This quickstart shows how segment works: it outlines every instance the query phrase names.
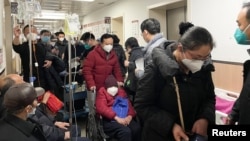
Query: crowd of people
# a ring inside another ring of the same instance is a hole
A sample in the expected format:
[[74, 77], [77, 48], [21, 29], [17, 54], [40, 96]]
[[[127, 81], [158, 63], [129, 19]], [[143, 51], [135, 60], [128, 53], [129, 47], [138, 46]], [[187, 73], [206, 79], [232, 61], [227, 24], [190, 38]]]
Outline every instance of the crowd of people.
[[[192, 134], [198, 135], [207, 141], [208, 125], [215, 125], [215, 94], [212, 73], [215, 69], [211, 59], [211, 53], [215, 44], [212, 35], [205, 27], [197, 26], [189, 22], [180, 22], [179, 27], [180, 38], [175, 41], [170, 41], [161, 33], [159, 20], [152, 18], [148, 18], [141, 23], [141, 35], [147, 44], [143, 47], [139, 45], [138, 41], [134, 36], [126, 39], [124, 46], [120, 44], [120, 40], [117, 35], [105, 33], [101, 36], [99, 43], [96, 39], [94, 34], [90, 32], [84, 32], [79, 41], [73, 42], [67, 41], [62, 31], [56, 33], [57, 39], [53, 39], [50, 30], [40, 30], [40, 39], [36, 39], [38, 34], [36, 27], [28, 25], [21, 30], [18, 26], [14, 28], [13, 50], [20, 55], [22, 67], [22, 75], [10, 74], [1, 78], [0, 88], [1, 92], [0, 99], [1, 104], [0, 109], [1, 114], [0, 127], [1, 135], [0, 140], [38, 140], [59, 141], [74, 138], [81, 140], [90, 140], [80, 136], [81, 131], [80, 127], [56, 119], [57, 110], [50, 109], [48, 105], [51, 94], [63, 102], [63, 86], [70, 69], [77, 72], [76, 81], [80, 84], [86, 84], [87, 91], [96, 91], [95, 105], [96, 109], [96, 114], [101, 116], [103, 120], [103, 130], [110, 137], [122, 141], [172, 141], [191, 140]], [[240, 96], [235, 103], [231, 113], [227, 119], [227, 124], [249, 124], [249, 108], [245, 108], [248, 104], [248, 72], [249, 60], [244, 63], [244, 84]], [[240, 12], [237, 20], [239, 27], [234, 36], [238, 44], [245, 44], [250, 37], [249, 23], [250, 3], [245, 3]], [[26, 38], [26, 42], [20, 42], [22, 32]], [[77, 67], [70, 64], [72, 60], [78, 63]], [[7, 136], [10, 129], [14, 136]], [[67, 50], [71, 47], [71, 55]], [[129, 57], [126, 58], [126, 51]]]

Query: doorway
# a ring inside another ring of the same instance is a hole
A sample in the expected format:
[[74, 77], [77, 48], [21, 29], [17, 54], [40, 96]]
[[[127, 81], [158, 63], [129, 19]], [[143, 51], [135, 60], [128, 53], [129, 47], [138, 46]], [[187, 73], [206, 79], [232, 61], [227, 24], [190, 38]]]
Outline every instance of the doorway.
[[179, 31], [178, 26], [181, 21], [186, 21], [187, 14], [187, 0], [174, 0], [176, 1], [167, 2], [150, 6], [149, 9], [149, 17], [152, 18], [158, 19], [161, 25], [161, 31], [168, 40], [178, 40], [179, 38]]
[[120, 43], [123, 47], [124, 45], [124, 41], [123, 37], [124, 39], [123, 34], [124, 36], [123, 27], [123, 16], [119, 16], [121, 17], [112, 18], [111, 23], [111, 32], [112, 34], [116, 34], [119, 38], [120, 39]]

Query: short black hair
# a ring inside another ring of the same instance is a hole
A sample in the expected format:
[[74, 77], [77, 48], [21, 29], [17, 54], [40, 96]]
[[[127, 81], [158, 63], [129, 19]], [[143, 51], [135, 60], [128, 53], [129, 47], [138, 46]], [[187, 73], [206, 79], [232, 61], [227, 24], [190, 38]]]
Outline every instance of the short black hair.
[[153, 18], [151, 18], [144, 20], [141, 24], [141, 31], [142, 33], [145, 29], [146, 30], [151, 34], [153, 34], [153, 35], [157, 33], [160, 33], [160, 24], [158, 20]]
[[125, 42], [125, 47], [127, 50], [128, 46], [132, 48], [136, 47], [140, 47], [139, 46], [138, 40], [134, 37], [129, 37]]
[[120, 40], [116, 34], [112, 34], [114, 42], [113, 40], [113, 42], [118, 44], [120, 41]]
[[60, 34], [66, 35], [65, 34], [63, 31], [56, 32], [57, 35], [55, 36], [58, 36]]
[[44, 29], [40, 31], [40, 35], [42, 35], [44, 33], [50, 33], [50, 34], [52, 33], [48, 30]]
[[179, 34], [182, 36], [189, 28], [194, 26], [195, 25], [189, 22], [181, 22], [179, 25]]
[[24, 26], [23, 31], [23, 33], [25, 29], [29, 27], [35, 27], [35, 26], [27, 24], [27, 25]]
[[93, 34], [89, 32], [85, 32], [81, 37], [80, 40], [86, 41], [90, 39], [94, 39], [95, 41], [95, 37], [94, 34]]
[[102, 35], [100, 39], [101, 43], [103, 43], [104, 39], [112, 38], [113, 40], [113, 36], [110, 34], [106, 33]]

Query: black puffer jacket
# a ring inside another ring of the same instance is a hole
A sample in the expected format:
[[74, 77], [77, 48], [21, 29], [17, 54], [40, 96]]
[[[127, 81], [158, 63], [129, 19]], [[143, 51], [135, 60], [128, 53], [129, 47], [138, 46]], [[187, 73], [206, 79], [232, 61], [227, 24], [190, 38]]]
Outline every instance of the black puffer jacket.
[[47, 141], [64, 141], [65, 132], [64, 130], [59, 128], [54, 125], [54, 119], [48, 116], [47, 115], [43, 110], [45, 105], [42, 102], [36, 109], [36, 114], [29, 117], [29, 120], [33, 120], [40, 124], [41, 125], [44, 132], [45, 138], [46, 136]]
[[130, 89], [129, 90], [134, 92], [136, 91], [138, 78], [135, 75], [135, 70], [136, 68], [135, 61], [140, 58], [143, 58], [143, 53], [142, 48], [144, 47], [136, 47], [132, 48], [132, 49], [130, 53], [129, 59], [128, 74], [127, 81], [126, 79], [125, 85], [126, 89]]
[[239, 97], [236, 101], [229, 116], [234, 122], [238, 122], [239, 125], [245, 124], [250, 125], [250, 90], [250, 60], [248, 60], [244, 62], [243, 67], [244, 67], [243, 72], [243, 87], [240, 93]]
[[116, 43], [114, 43], [113, 46], [114, 51], [115, 51], [118, 58], [121, 72], [123, 77], [124, 77], [127, 72], [125, 65], [124, 67], [124, 62], [126, 59], [126, 57], [125, 52], [123, 48], [120, 44]]
[[177, 102], [177, 97], [173, 80], [173, 76], [175, 76], [179, 89], [183, 115], [184, 118], [185, 130], [190, 132], [194, 123], [197, 119], [204, 118], [208, 120], [209, 124], [215, 124], [215, 98], [214, 85], [212, 80], [211, 73], [214, 69], [213, 65], [209, 64], [203, 65], [201, 70], [193, 74], [191, 72], [188, 74], [181, 72], [179, 66], [175, 60], [173, 54], [174, 48], [171, 46], [166, 48], [166, 50], [158, 47], [153, 50], [152, 54], [153, 62], [148, 65], [145, 69], [145, 73], [139, 81], [134, 105], [138, 115], [143, 125], [143, 131], [142, 135], [143, 141], [150, 141], [154, 140], [161, 141], [173, 141], [172, 130], [174, 123], [181, 125], [180, 122], [178, 107]]

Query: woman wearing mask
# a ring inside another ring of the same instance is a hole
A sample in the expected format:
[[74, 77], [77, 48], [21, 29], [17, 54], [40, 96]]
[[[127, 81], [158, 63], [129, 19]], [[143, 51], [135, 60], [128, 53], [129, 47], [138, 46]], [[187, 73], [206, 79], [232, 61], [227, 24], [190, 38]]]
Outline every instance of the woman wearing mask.
[[129, 56], [128, 60], [126, 60], [124, 61], [124, 65], [127, 67], [128, 71], [128, 76], [125, 83], [125, 87], [124, 85], [126, 92], [131, 96], [131, 100], [133, 104], [134, 102], [134, 98], [136, 93], [137, 85], [137, 84], [139, 77], [140, 76], [136, 75], [137, 70], [136, 65], [136, 61], [140, 59], [143, 59], [143, 53], [142, 48], [144, 47], [140, 47], [136, 38], [135, 37], [131, 37], [127, 39], [125, 43], [125, 47]]
[[83, 63], [83, 75], [87, 85], [88, 90], [92, 91], [96, 89], [97, 92], [102, 86], [103, 88], [106, 77], [109, 75], [113, 74], [118, 82], [118, 85], [122, 87], [124, 79], [122, 76], [117, 56], [112, 48], [113, 48], [113, 39], [112, 35], [108, 34], [103, 34], [101, 37], [101, 44], [96, 46], [87, 56]]
[[96, 101], [96, 110], [97, 114], [102, 116], [103, 118], [103, 127], [104, 131], [108, 136], [112, 138], [116, 138], [119, 141], [140, 141], [141, 134], [140, 133], [140, 125], [132, 118], [134, 118], [136, 114], [134, 109], [131, 104], [130, 100], [127, 97], [127, 95], [123, 89], [118, 87], [117, 81], [113, 75], [109, 75], [106, 79], [105, 82], [105, 86], [100, 88], [97, 94]]
[[207, 129], [209, 124], [215, 124], [215, 97], [214, 86], [210, 72], [214, 71], [214, 66], [211, 64], [210, 55], [214, 45], [213, 39], [210, 33], [204, 28], [195, 26], [189, 29], [180, 39], [178, 43], [167, 46], [165, 50], [158, 47], [153, 50], [152, 55], [153, 61], [150, 65], [146, 67], [144, 76], [139, 80], [137, 92], [134, 105], [140, 119], [141, 119], [143, 127], [142, 140], [147, 141], [157, 140], [158, 141], [178, 141], [190, 139], [188, 133], [194, 134], [193, 133], [205, 136], [207, 135]]
[[0, 121], [0, 130], [1, 134], [0, 139], [2, 141], [46, 141], [44, 134], [40, 125], [36, 124], [35, 122], [33, 123], [27, 121], [28, 116], [35, 114], [36, 106], [37, 106], [37, 102], [36, 97], [42, 94], [43, 94], [44, 90], [39, 93], [37, 92], [31, 84], [27, 83], [23, 83], [19, 84], [15, 84], [6, 91], [4, 98], [3, 105], [5, 106], [7, 114], [5, 118], [4, 119]]

